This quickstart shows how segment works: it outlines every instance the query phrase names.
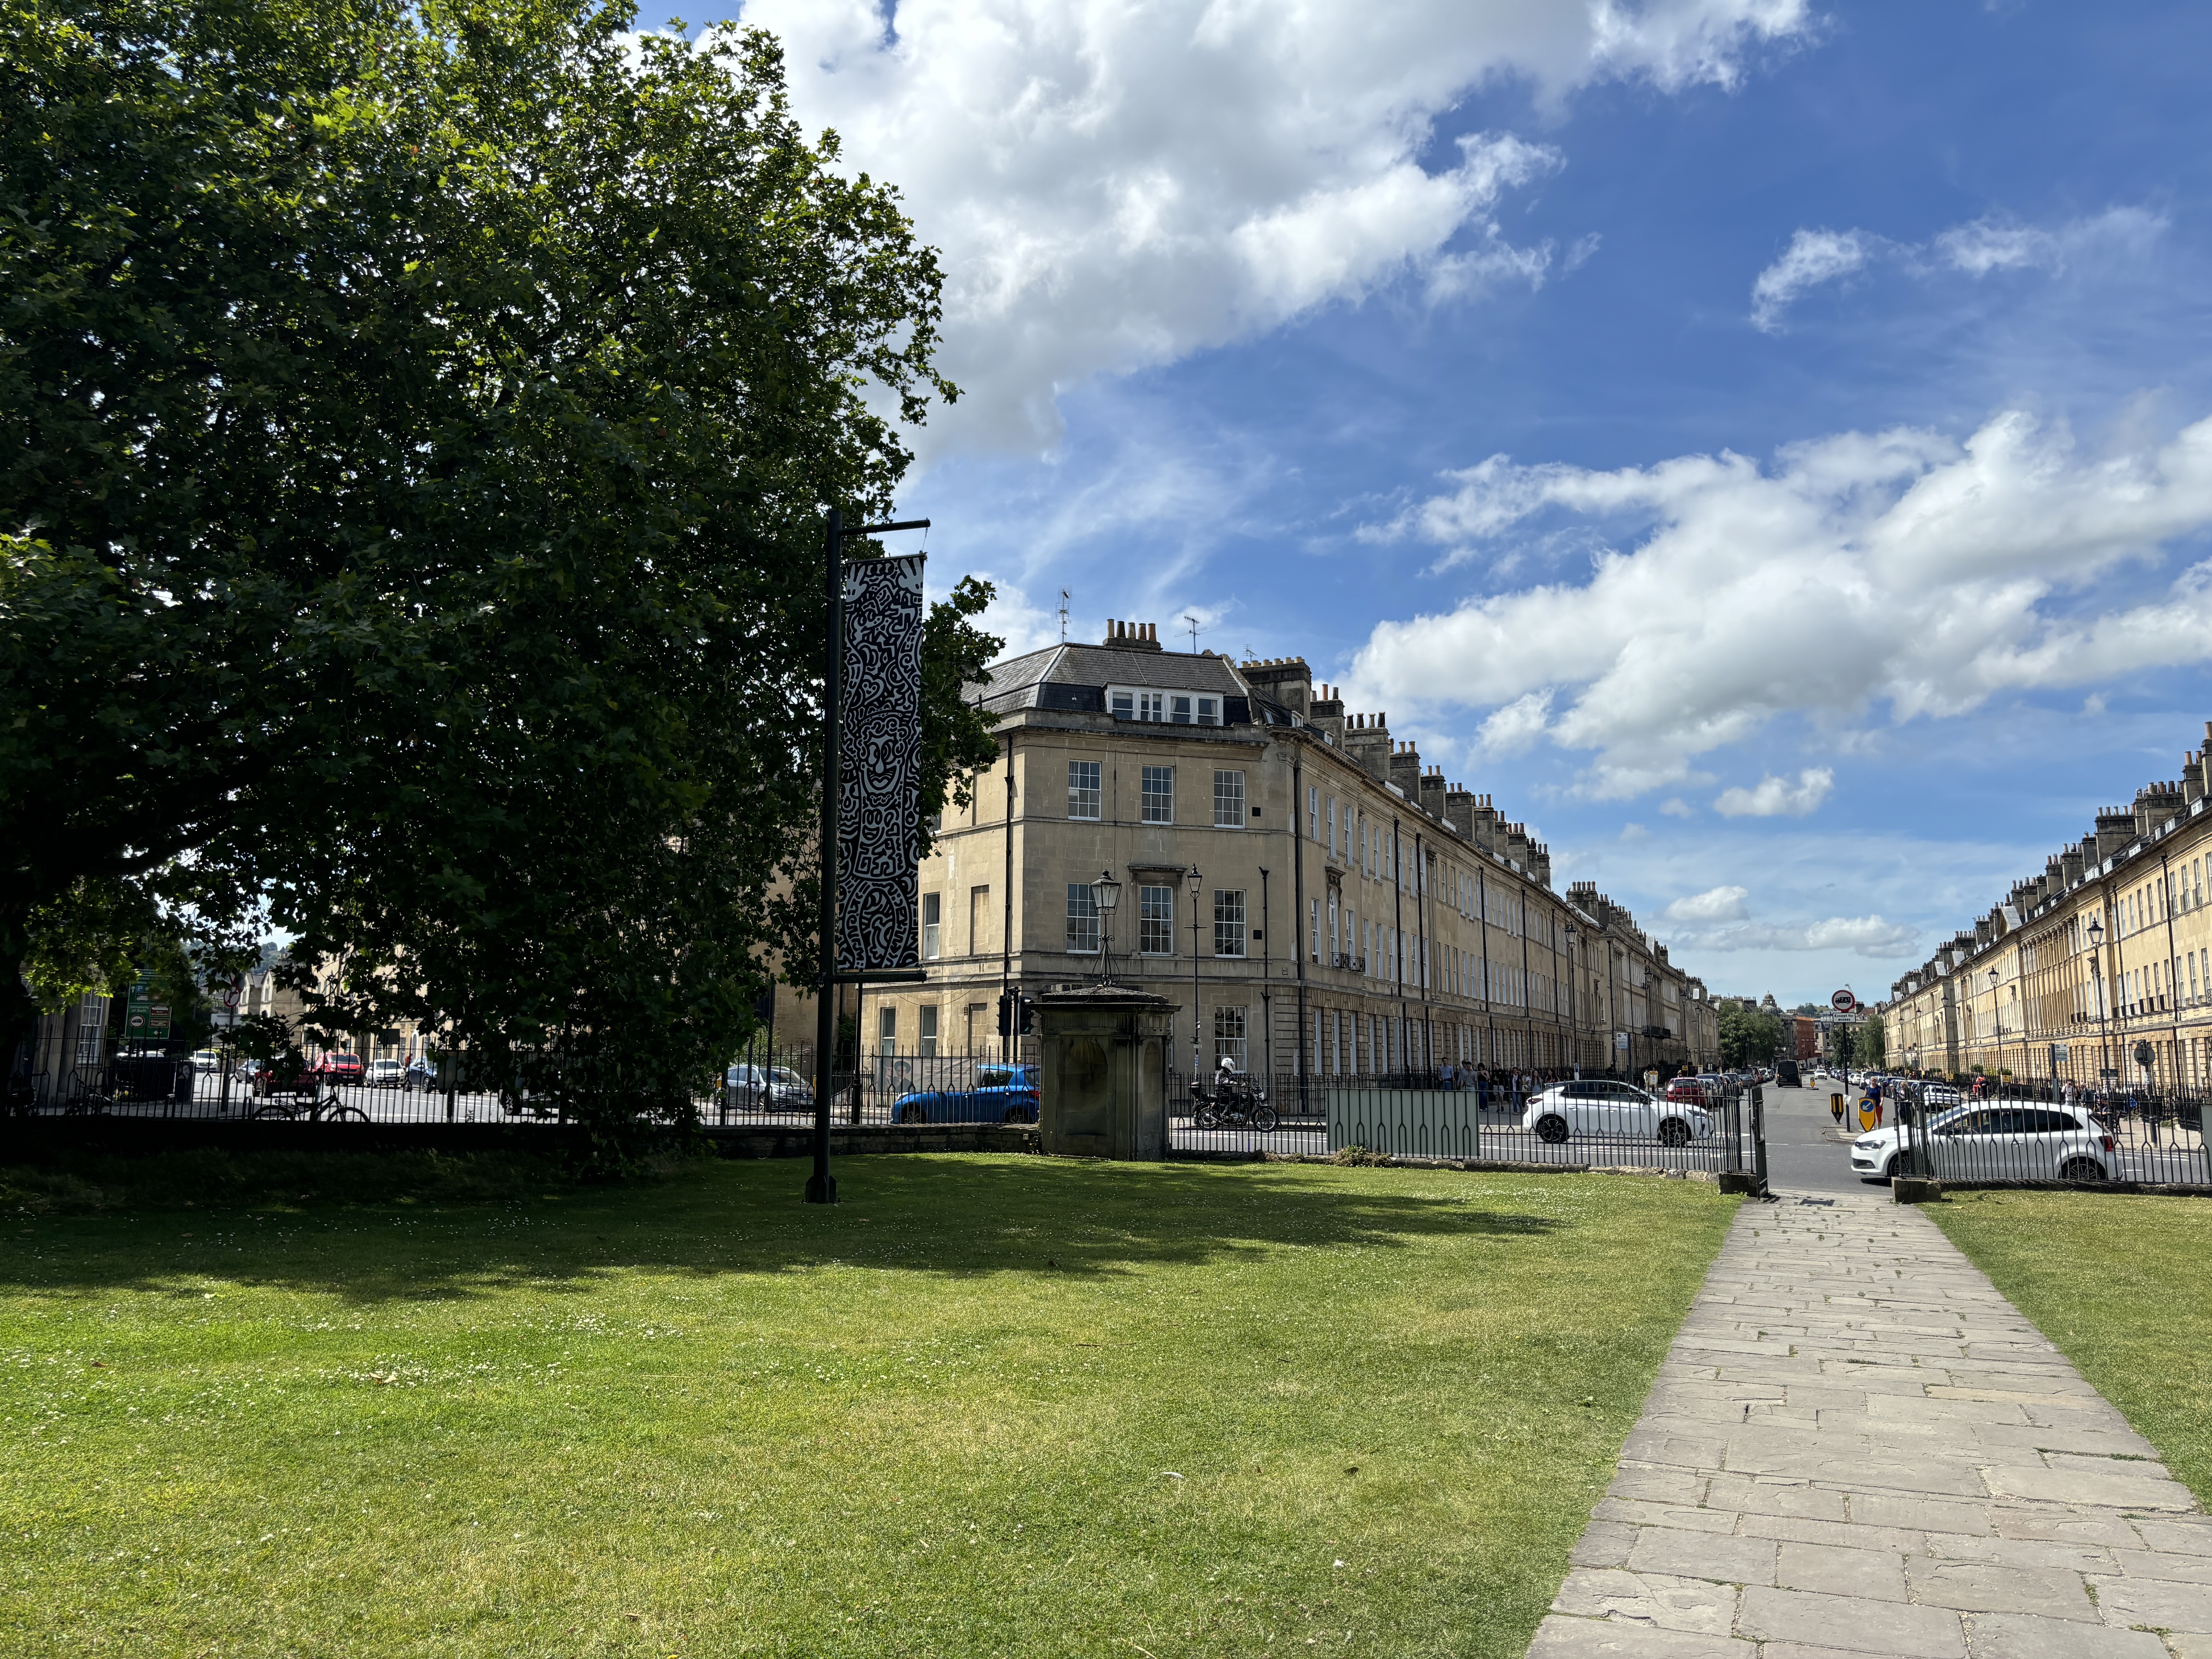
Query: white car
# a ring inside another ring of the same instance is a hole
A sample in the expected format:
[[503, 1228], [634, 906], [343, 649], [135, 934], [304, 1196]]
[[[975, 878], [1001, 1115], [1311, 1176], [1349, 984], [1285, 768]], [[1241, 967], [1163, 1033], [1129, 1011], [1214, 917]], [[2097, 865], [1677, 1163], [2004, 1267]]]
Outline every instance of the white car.
[[[1944, 1110], [1911, 1129], [1915, 1165], [1942, 1181], [2021, 1180], [2092, 1182], [2112, 1178], [2115, 1162], [2114, 1139], [2086, 1107], [2002, 1101]], [[1905, 1130], [1892, 1126], [1861, 1135], [1851, 1145], [1852, 1170], [1863, 1179], [1888, 1179], [1899, 1173]]]
[[1711, 1114], [1694, 1103], [1659, 1099], [1634, 1085], [1607, 1079], [1581, 1079], [1553, 1084], [1531, 1098], [1521, 1124], [1546, 1143], [1561, 1144], [1576, 1136], [1609, 1136], [1654, 1140], [1667, 1146], [1682, 1146], [1712, 1134], [1715, 1126]]

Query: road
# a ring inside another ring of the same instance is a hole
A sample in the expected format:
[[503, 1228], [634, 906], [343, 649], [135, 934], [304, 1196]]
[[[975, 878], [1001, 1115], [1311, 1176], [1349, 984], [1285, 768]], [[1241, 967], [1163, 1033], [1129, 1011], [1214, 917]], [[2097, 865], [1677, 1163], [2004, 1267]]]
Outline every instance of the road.
[[1770, 1189], [1778, 1194], [1878, 1194], [1885, 1190], [1880, 1184], [1862, 1181], [1850, 1168], [1849, 1139], [1856, 1130], [1856, 1121], [1848, 1109], [1841, 1130], [1831, 1116], [1828, 1098], [1836, 1087], [1824, 1079], [1807, 1089], [1771, 1085], [1763, 1093]]

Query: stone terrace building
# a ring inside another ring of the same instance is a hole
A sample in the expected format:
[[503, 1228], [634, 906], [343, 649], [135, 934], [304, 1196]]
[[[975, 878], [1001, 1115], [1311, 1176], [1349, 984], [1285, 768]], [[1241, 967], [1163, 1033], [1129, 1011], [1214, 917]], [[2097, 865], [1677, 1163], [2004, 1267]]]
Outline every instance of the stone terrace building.
[[[2205, 902], [2212, 866], [2212, 811], [2206, 806], [2212, 723], [2207, 723], [2207, 746], [2185, 754], [2180, 780], [2146, 785], [2130, 806], [2098, 812], [2088, 834], [2049, 857], [2044, 872], [2015, 883], [2004, 898], [1893, 985], [1885, 1018], [1891, 1062], [1952, 1073], [1972, 1071], [2197, 1090], [2212, 1081], [2212, 919]], [[2148, 1075], [2137, 1059], [2138, 1045], [2148, 1045]]]
[[[1153, 625], [1113, 622], [1101, 644], [1064, 643], [1002, 661], [969, 696], [1000, 717], [1001, 765], [976, 781], [973, 807], [947, 816], [920, 878], [926, 985], [870, 990], [861, 1026], [871, 1054], [996, 1054], [1000, 994], [1097, 975], [1109, 954], [1112, 975], [1177, 1002], [1176, 1065], [1211, 1067], [1224, 1054], [1248, 1068], [1334, 1075], [1433, 1069], [1445, 1060], [1501, 1066], [1642, 1069], [1717, 1058], [1717, 1030], [1705, 990], [1594, 886], [1553, 892], [1547, 850], [1484, 797], [1450, 785], [1376, 714], [1352, 713], [1296, 658], [1236, 664], [1222, 654], [1164, 651]], [[1122, 884], [1109, 938], [1090, 886], [1103, 872]]]

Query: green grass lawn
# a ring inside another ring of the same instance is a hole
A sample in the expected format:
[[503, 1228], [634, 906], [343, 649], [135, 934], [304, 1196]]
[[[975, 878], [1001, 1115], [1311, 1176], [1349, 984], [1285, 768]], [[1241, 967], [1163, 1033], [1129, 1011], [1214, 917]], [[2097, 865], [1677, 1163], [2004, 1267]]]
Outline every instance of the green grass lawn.
[[1304, 1650], [1519, 1658], [1736, 1203], [1692, 1182], [1279, 1165], [1109, 1165], [1016, 1157], [876, 1157], [844, 1162], [841, 1207], [804, 1207], [794, 1164], [701, 1164], [652, 1183], [474, 1204], [426, 1201], [11, 1218], [0, 1261], [0, 1652], [246, 1655], [1238, 1655]]
[[2212, 1506], [2212, 1200], [2048, 1191], [1961, 1192], [1923, 1210], [2160, 1452], [2169, 1469]]

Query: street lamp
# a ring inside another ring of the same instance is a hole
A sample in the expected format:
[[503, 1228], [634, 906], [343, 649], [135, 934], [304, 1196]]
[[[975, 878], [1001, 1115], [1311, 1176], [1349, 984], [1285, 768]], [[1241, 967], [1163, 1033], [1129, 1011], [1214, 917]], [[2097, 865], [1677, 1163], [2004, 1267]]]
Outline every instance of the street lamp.
[[[1567, 966], [1566, 982], [1569, 989], [1571, 1030], [1580, 1024], [1571, 1004], [1577, 1000], [1577, 983], [1574, 966], [1574, 946], [1579, 933], [1574, 923], [1569, 921], [1564, 924], [1563, 932], [1567, 942]], [[1579, 1077], [1579, 1042], [1577, 1038], [1572, 1068], [1576, 1075]]]
[[1988, 978], [1991, 989], [1996, 1054], [1996, 1077], [1994, 1080], [1997, 1094], [2001, 1096], [2002, 1091], [2002, 1009], [1999, 999], [2000, 971], [1994, 964], [1989, 971]]
[[2100, 946], [2103, 930], [2099, 918], [2093, 915], [2087, 925], [2087, 933], [2093, 957], [2092, 967], [2100, 1026], [2099, 1068], [2098, 1086], [2101, 1088], [2109, 1052], [2109, 1038], [2106, 1024], [2105, 986], [2101, 971], [2102, 962]]
[[1110, 983], [1110, 945], [1113, 918], [1121, 890], [1121, 884], [1111, 876], [1110, 871], [1103, 871], [1090, 885], [1102, 927], [1101, 967], [1100, 983]]
[[1192, 950], [1194, 994], [1192, 1007], [1193, 1026], [1193, 1065], [1191, 1077], [1194, 1085], [1200, 1079], [1200, 988], [1199, 946], [1200, 936], [1200, 897], [1202, 878], [1200, 869], [1194, 864], [1185, 873], [1185, 883], [1193, 902], [1193, 945]]

